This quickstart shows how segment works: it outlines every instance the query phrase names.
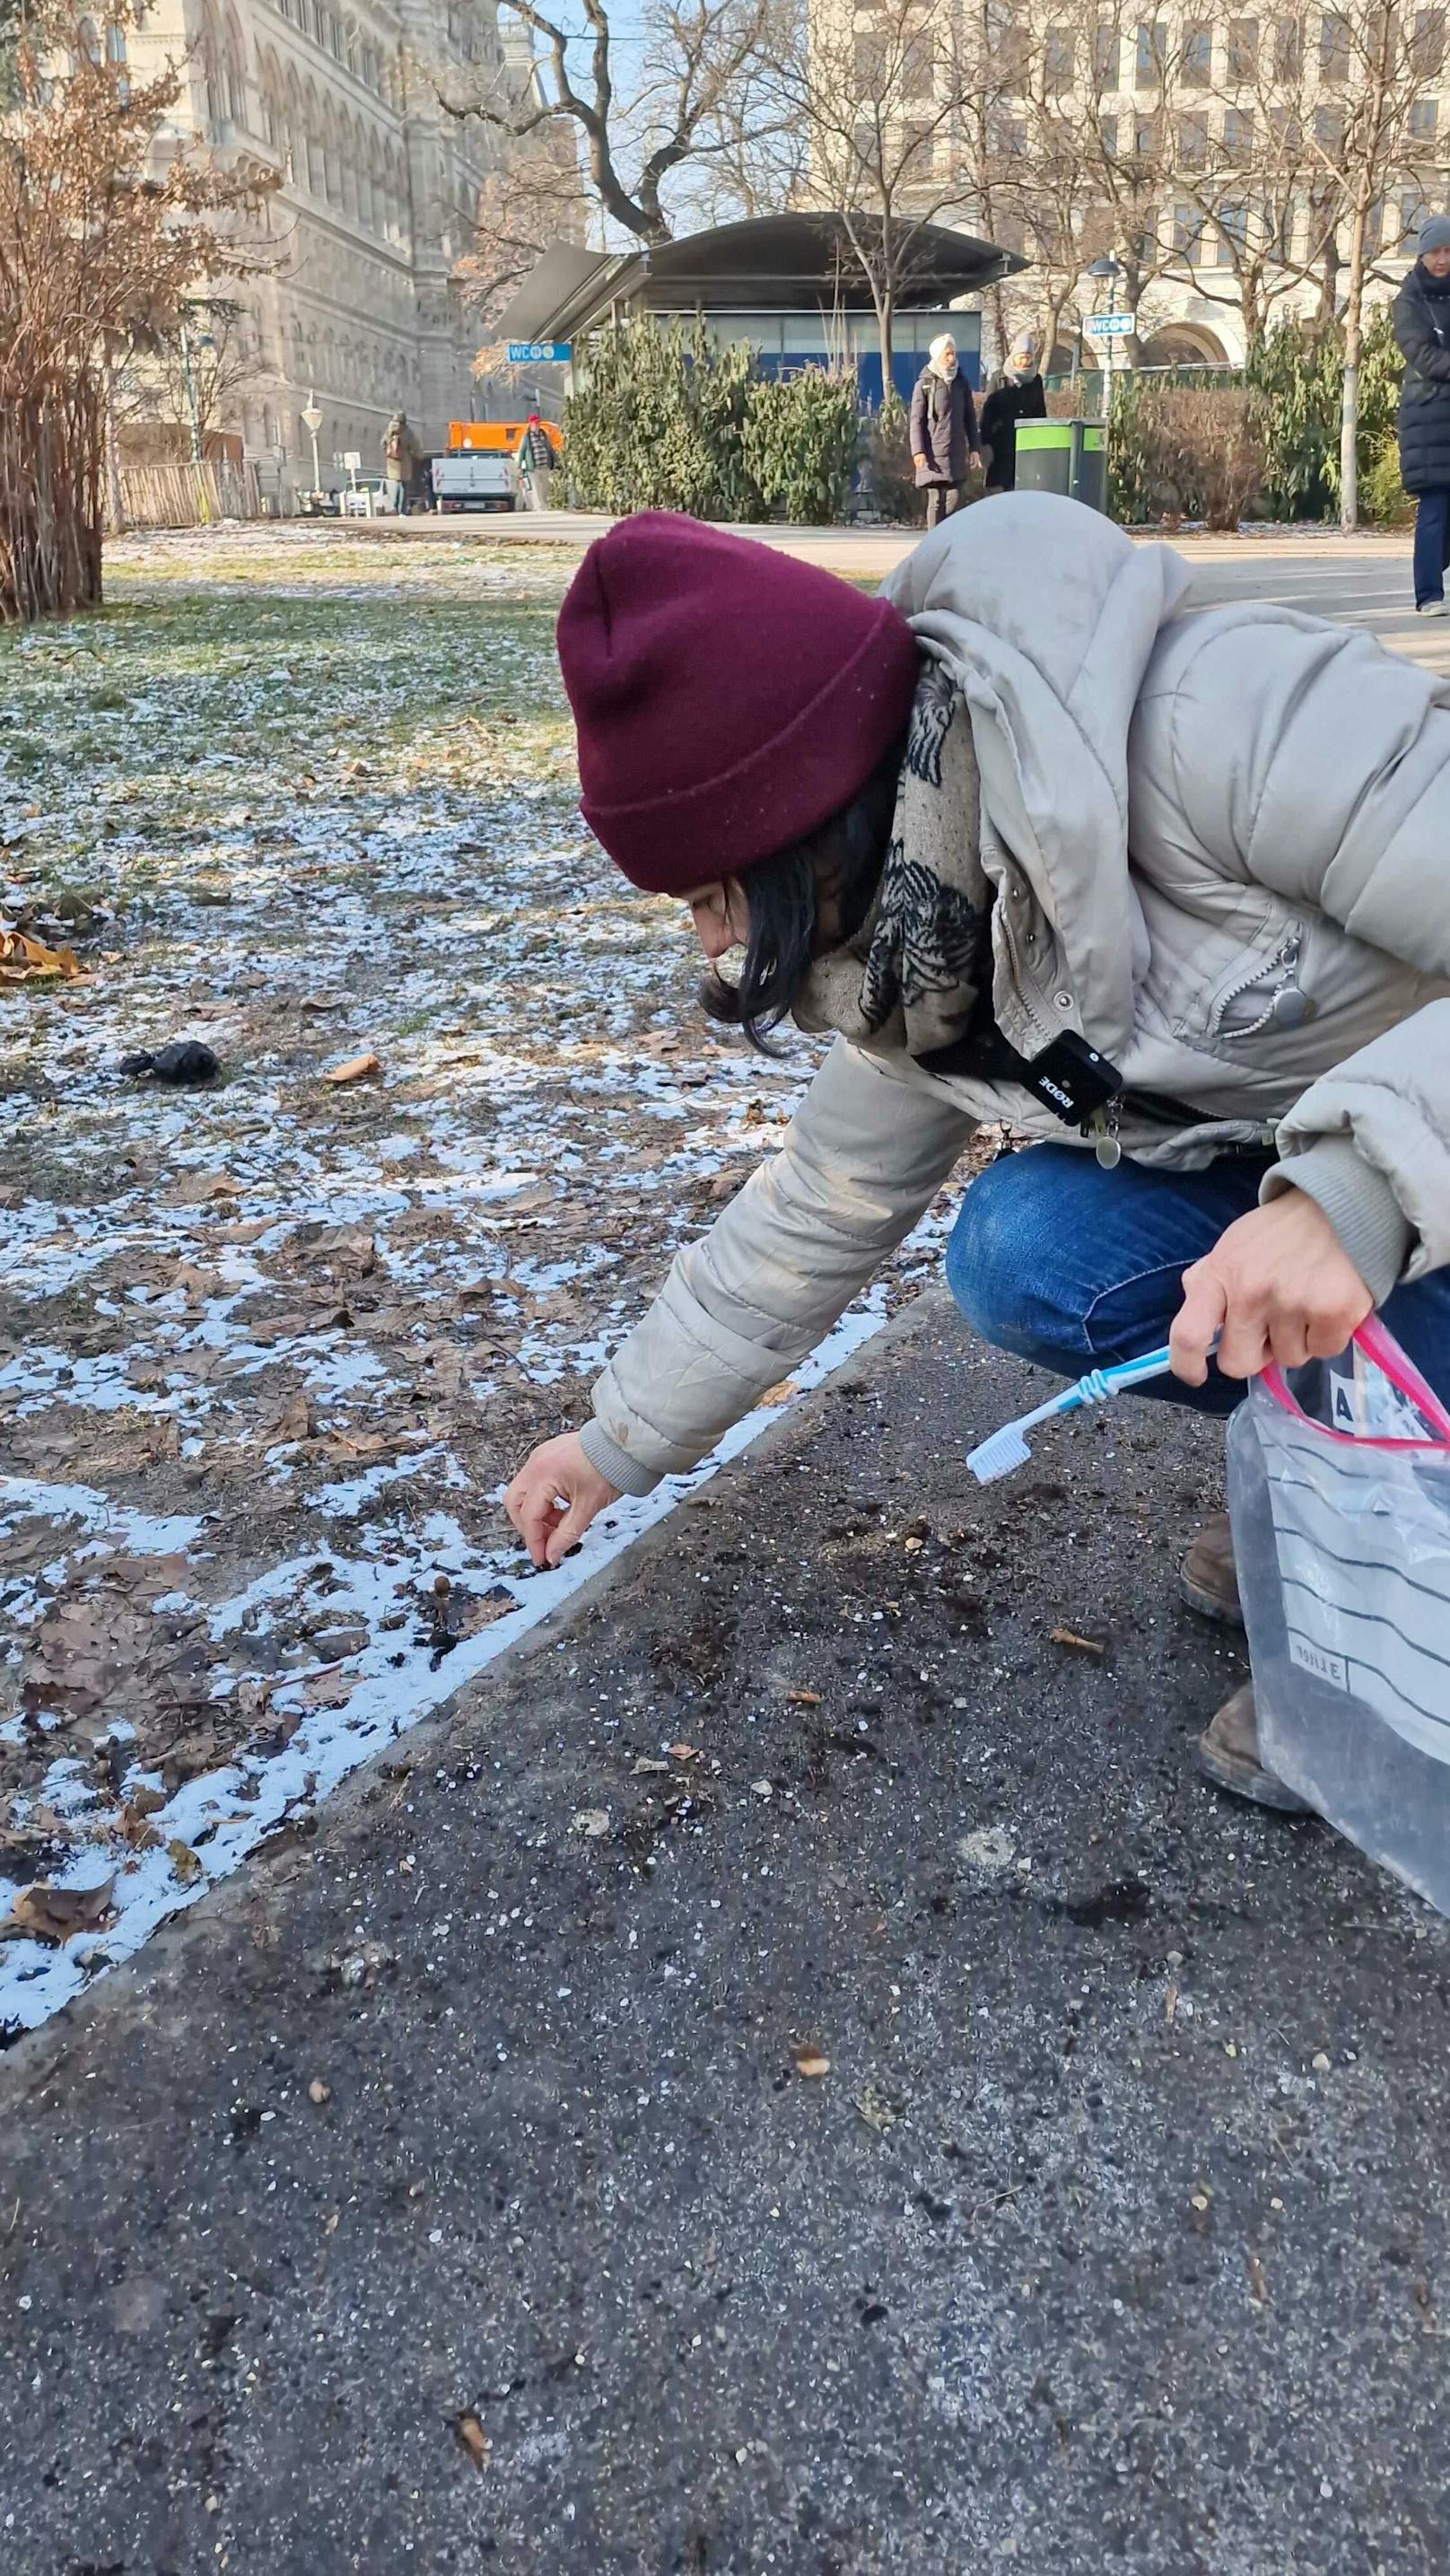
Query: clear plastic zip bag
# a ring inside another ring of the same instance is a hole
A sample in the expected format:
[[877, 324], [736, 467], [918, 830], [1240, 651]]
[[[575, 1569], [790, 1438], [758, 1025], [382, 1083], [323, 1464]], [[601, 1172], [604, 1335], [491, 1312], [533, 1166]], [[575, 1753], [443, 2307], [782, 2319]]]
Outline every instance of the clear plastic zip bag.
[[1371, 1318], [1340, 1357], [1288, 1372], [1266, 1369], [1233, 1416], [1229, 1434], [1229, 1492], [1237, 1567], [1251, 1654], [1262, 1759], [1343, 1834], [1450, 1915], [1450, 1414], [1382, 1324]]

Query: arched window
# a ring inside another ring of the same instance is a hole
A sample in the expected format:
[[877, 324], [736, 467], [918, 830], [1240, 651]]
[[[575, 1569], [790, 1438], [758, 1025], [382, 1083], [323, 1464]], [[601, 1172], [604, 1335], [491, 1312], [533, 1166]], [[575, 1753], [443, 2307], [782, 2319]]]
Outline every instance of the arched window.
[[118, 100], [123, 105], [129, 100], [130, 88], [126, 36], [124, 28], [113, 19], [107, 25], [105, 43], [106, 59], [110, 67]]
[[234, 130], [244, 128], [246, 123], [245, 80], [240, 56], [239, 43], [234, 30], [229, 30], [224, 66], [223, 86], [227, 118]]
[[305, 185], [305, 149], [303, 139], [303, 124], [300, 94], [295, 74], [289, 74], [282, 111], [286, 179], [288, 183], [299, 187]]
[[87, 17], [80, 21], [77, 30], [77, 41], [84, 58], [93, 66], [99, 67], [104, 58], [102, 42], [94, 20]]

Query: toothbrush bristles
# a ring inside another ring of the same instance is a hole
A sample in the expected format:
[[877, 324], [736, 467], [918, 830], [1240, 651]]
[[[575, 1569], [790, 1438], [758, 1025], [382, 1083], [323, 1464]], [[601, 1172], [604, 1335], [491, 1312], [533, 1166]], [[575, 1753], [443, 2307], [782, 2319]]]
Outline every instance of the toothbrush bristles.
[[1027, 1442], [1013, 1426], [1005, 1426], [968, 1455], [966, 1462], [969, 1469], [980, 1483], [995, 1481], [1015, 1471], [1031, 1459]]

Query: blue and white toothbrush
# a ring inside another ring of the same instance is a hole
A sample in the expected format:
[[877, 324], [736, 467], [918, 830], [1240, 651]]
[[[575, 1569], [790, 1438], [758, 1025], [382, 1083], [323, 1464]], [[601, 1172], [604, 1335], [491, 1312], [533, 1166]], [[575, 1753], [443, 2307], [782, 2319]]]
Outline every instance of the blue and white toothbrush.
[[1037, 1409], [1001, 1427], [967, 1456], [966, 1464], [978, 1481], [984, 1484], [1006, 1476], [1029, 1461], [1030, 1451], [1024, 1435], [1032, 1427], [1056, 1416], [1102, 1402], [1139, 1383], [1167, 1372], [1171, 1362], [1167, 1346], [1131, 1361], [1091, 1371]]

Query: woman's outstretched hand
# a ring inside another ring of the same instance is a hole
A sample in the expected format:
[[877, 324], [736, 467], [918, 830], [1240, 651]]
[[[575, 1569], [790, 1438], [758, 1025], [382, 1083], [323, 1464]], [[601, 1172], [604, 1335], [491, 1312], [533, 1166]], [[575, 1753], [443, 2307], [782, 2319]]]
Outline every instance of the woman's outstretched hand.
[[1173, 1372], [1189, 1385], [1203, 1385], [1214, 1335], [1220, 1335], [1216, 1363], [1225, 1376], [1242, 1379], [1256, 1376], [1272, 1361], [1289, 1368], [1340, 1353], [1371, 1310], [1373, 1299], [1321, 1207], [1304, 1193], [1292, 1188], [1229, 1225], [1211, 1251], [1183, 1273], [1183, 1302], [1169, 1333]]
[[591, 1464], [578, 1434], [564, 1434], [541, 1444], [532, 1452], [509, 1487], [504, 1499], [508, 1517], [526, 1546], [536, 1568], [556, 1567], [581, 1538], [599, 1512], [619, 1497], [619, 1491]]

